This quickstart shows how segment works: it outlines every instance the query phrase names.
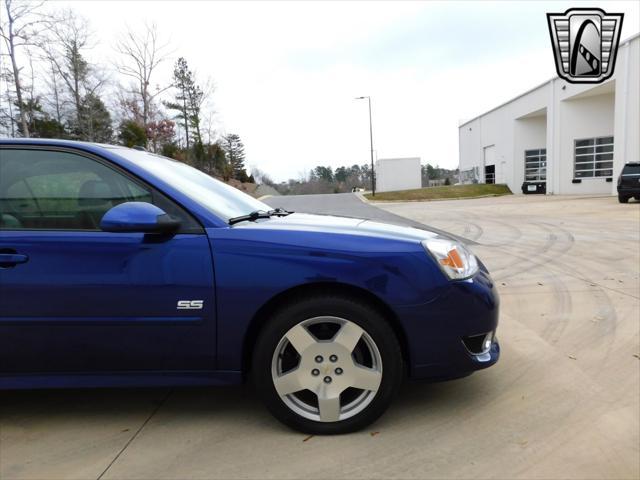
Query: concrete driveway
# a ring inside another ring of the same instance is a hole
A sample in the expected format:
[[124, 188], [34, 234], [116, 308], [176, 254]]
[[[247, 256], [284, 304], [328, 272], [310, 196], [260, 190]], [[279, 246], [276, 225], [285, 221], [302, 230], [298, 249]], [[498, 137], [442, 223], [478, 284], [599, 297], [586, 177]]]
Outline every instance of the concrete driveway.
[[436, 384], [407, 384], [388, 413], [367, 431], [340, 437], [309, 437], [283, 428], [260, 405], [249, 388], [3, 392], [0, 397], [0, 479], [111, 478], [582, 478], [638, 478], [640, 474], [640, 279], [640, 204], [619, 205], [614, 198], [528, 197], [503, 197], [477, 200], [383, 205], [384, 210], [476, 240], [474, 248], [492, 271], [502, 298], [501, 324], [498, 331], [504, 353], [498, 365], [459, 381]]

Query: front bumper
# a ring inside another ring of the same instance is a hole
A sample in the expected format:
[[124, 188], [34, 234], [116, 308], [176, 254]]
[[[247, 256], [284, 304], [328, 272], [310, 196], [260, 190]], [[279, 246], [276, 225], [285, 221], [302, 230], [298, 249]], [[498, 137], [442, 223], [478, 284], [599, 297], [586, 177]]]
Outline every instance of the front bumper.
[[499, 309], [499, 298], [492, 279], [486, 270], [482, 269], [473, 277], [463, 281], [451, 282], [447, 289], [432, 302], [420, 305], [396, 307], [395, 311], [407, 334], [407, 343], [409, 348], [410, 374], [412, 378], [439, 380], [462, 377], [470, 374], [477, 370], [489, 367], [498, 361], [500, 354], [500, 345], [494, 334], [489, 349], [470, 349], [464, 340], [469, 337], [482, 336], [496, 331], [498, 325]]

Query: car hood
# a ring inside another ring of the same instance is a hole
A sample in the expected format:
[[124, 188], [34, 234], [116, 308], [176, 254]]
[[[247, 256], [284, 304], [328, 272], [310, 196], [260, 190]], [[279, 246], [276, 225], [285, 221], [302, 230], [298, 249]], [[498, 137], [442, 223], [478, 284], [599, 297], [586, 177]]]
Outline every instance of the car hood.
[[316, 232], [385, 238], [417, 242], [438, 236], [433, 232], [416, 228], [377, 222], [364, 219], [324, 215], [293, 213], [283, 217], [274, 216], [269, 219], [255, 222], [248, 222], [234, 226], [233, 228], [264, 230], [286, 230], [304, 232]]

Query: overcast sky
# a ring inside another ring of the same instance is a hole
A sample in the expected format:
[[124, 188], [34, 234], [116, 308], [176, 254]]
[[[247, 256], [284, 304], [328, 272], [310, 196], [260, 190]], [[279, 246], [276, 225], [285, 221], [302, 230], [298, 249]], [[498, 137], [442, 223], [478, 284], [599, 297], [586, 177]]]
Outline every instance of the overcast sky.
[[[214, 101], [220, 133], [239, 133], [245, 144], [248, 164], [266, 171], [277, 181], [295, 178], [317, 165], [335, 166], [369, 162], [369, 127], [366, 101], [354, 101], [355, 96], [371, 95], [373, 107], [374, 148], [378, 157], [420, 156], [422, 161], [454, 169], [458, 163], [458, 124], [477, 115], [556, 75], [545, 14], [577, 6], [576, 2], [379, 2], [269, 2], [106, 1], [64, 2], [53, 2], [54, 7], [70, 6], [89, 20], [99, 42], [90, 56], [102, 60], [113, 57], [112, 45], [125, 27], [155, 22], [175, 53], [159, 75], [158, 82], [168, 82], [175, 58], [183, 55], [201, 77], [211, 76], [215, 83]], [[640, 1], [603, 2], [579, 2], [579, 6], [598, 6], [611, 13], [624, 12], [622, 40], [640, 31]]]

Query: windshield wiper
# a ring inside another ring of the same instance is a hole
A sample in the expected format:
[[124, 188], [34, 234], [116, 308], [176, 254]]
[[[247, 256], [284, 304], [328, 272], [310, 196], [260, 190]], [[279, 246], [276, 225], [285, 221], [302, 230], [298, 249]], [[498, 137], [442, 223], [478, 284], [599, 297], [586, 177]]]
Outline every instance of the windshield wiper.
[[246, 221], [255, 221], [262, 218], [269, 218], [272, 216], [285, 216], [294, 213], [285, 210], [281, 208], [277, 208], [272, 210], [267, 211], [261, 210], [257, 210], [245, 215], [234, 217], [229, 219], [228, 222], [229, 225], [234, 225], [234, 224]]
[[295, 212], [291, 211], [288, 211], [282, 208], [279, 207], [268, 211], [269, 214], [277, 216], [286, 216]]
[[228, 221], [229, 225], [233, 225], [240, 222], [247, 221], [254, 221], [261, 218], [269, 218], [272, 216], [269, 212], [261, 210], [257, 210], [245, 215], [243, 215], [231, 218]]

